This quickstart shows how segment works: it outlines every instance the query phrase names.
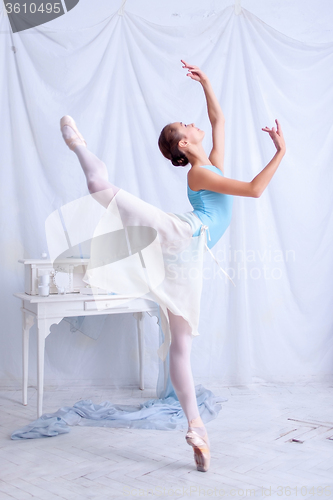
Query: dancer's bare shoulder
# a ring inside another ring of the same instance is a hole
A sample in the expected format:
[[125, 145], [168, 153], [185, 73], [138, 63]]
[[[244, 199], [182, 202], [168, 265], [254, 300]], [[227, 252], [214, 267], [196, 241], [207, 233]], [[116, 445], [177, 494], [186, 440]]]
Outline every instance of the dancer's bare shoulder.
[[193, 191], [206, 190], [212, 191], [220, 193], [233, 195], [255, 197], [252, 182], [245, 182], [225, 177], [217, 172], [197, 166], [198, 167], [192, 167], [188, 174], [188, 185]]
[[189, 187], [194, 191], [198, 191], [205, 188], [202, 187], [202, 180], [205, 176], [205, 172], [209, 172], [211, 171], [203, 167], [206, 167], [204, 166], [196, 166], [194, 167], [192, 166], [187, 175], [188, 183]]
[[203, 188], [200, 187], [200, 177], [196, 175], [197, 170], [199, 170], [202, 168], [200, 167], [191, 167], [187, 174], [188, 185], [192, 191], [198, 191]]

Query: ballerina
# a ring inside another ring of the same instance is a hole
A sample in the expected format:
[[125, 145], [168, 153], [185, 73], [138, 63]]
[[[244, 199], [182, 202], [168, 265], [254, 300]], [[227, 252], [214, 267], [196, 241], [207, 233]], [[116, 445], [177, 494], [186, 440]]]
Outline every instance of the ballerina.
[[[107, 166], [89, 150], [73, 119], [67, 115], [61, 118], [60, 126], [64, 141], [77, 156], [86, 177], [89, 193], [108, 210], [112, 202], [116, 202], [124, 226], [137, 225], [154, 228], [157, 232], [162, 249], [166, 248], [166, 244], [182, 241], [188, 245], [190, 241], [204, 242], [208, 251], [217, 243], [229, 225], [231, 218], [233, 195], [258, 198], [267, 186], [285, 154], [286, 148], [280, 123], [276, 120], [277, 129], [266, 127], [261, 129], [269, 134], [277, 150], [272, 159], [252, 181], [246, 182], [224, 177], [224, 134], [225, 118], [208, 78], [197, 66], [191, 65], [182, 60], [183, 68], [188, 70], [187, 76], [201, 84], [205, 94], [209, 119], [212, 127], [213, 147], [208, 157], [202, 144], [205, 133], [192, 123], [175, 122], [166, 125], [160, 133], [158, 144], [163, 155], [178, 167], [191, 166], [188, 172], [188, 196], [194, 210], [180, 214], [167, 213], [112, 184], [108, 179]], [[199, 413], [190, 361], [191, 346], [193, 336], [199, 334], [196, 330], [198, 323], [202, 276], [196, 281], [196, 289], [188, 280], [188, 285], [178, 277], [171, 279], [170, 273], [166, 272], [164, 280], [158, 291], [151, 290], [151, 296], [160, 306], [162, 312], [164, 311], [171, 334], [171, 342], [169, 346], [169, 368], [171, 381], [188, 422], [187, 443], [193, 447], [195, 463], [198, 471], [207, 472], [210, 464], [210, 444], [207, 431]], [[167, 252], [163, 250], [163, 257], [167, 263]], [[108, 289], [112, 291], [112, 283]]]

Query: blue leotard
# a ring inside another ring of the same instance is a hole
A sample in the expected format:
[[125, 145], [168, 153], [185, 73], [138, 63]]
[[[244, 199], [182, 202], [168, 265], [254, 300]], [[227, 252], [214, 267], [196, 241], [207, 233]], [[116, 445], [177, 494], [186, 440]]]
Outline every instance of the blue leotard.
[[[193, 191], [188, 184], [187, 188], [189, 200], [194, 210], [193, 211], [200, 219], [203, 223], [209, 227], [210, 240], [208, 239], [207, 244], [209, 248], [213, 247], [225, 232], [230, 223], [232, 212], [233, 196], [208, 190]], [[216, 173], [223, 176], [222, 171], [213, 165], [204, 165], [203, 167]], [[200, 232], [199, 228], [193, 236], [198, 236]]]

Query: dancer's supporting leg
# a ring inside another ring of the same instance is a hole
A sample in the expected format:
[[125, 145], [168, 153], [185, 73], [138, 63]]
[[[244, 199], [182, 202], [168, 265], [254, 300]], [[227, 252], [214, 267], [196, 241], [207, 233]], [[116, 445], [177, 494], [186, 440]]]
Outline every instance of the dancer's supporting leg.
[[170, 378], [180, 403], [188, 420], [188, 432], [186, 435], [186, 442], [193, 447], [194, 453], [194, 458], [198, 471], [206, 472], [208, 470], [210, 463], [209, 439], [205, 427], [199, 414], [190, 362], [190, 356], [192, 339], [190, 327], [183, 317], [174, 315], [169, 309], [168, 312], [171, 331], [171, 342], [169, 356], [170, 374]]
[[204, 438], [206, 430], [199, 413], [196, 396], [194, 382], [191, 367], [190, 357], [192, 341], [191, 330], [189, 324], [183, 317], [175, 315], [169, 310], [168, 311], [171, 333], [171, 342], [169, 355], [170, 377], [172, 383], [180, 403], [188, 420], [189, 429], [195, 428], [196, 432]]
[[[97, 156], [87, 149], [87, 147], [83, 145], [76, 145], [73, 150], [76, 154], [79, 160], [87, 181], [88, 190], [95, 199], [106, 208], [120, 188], [112, 184], [108, 180], [108, 175], [107, 168], [104, 162], [100, 160]], [[63, 126], [62, 131], [64, 139], [68, 139], [77, 137], [74, 130], [69, 126]]]

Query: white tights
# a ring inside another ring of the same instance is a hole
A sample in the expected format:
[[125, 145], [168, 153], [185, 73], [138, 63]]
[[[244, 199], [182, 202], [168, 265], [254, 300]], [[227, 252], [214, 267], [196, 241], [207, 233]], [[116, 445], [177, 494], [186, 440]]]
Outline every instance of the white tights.
[[[172, 341], [171, 342], [169, 356], [170, 378], [180, 403], [187, 418], [190, 428], [195, 427], [199, 434], [204, 435], [206, 430], [199, 414], [196, 397], [190, 358], [192, 339], [190, 327], [186, 320], [183, 317], [175, 315], [168, 310]], [[83, 145], [77, 145], [74, 150], [79, 160], [87, 180], [87, 185], [90, 193], [98, 202], [107, 208], [114, 195], [121, 189], [108, 182], [108, 174], [106, 165]], [[68, 127], [63, 127], [63, 135], [72, 134], [72, 130]]]
[[[106, 208], [107, 208], [113, 197], [121, 189], [110, 183], [108, 179], [108, 173], [106, 164], [84, 146], [82, 145], [77, 145], [74, 150], [79, 160], [84, 173], [86, 177], [88, 189], [91, 195], [101, 204]], [[65, 125], [64, 129], [69, 129]]]
[[192, 340], [191, 329], [188, 323], [183, 317], [174, 315], [169, 309], [168, 312], [172, 340], [170, 346], [169, 359], [170, 378], [180, 403], [189, 422], [197, 418], [199, 415], [192, 372], [190, 359]]

